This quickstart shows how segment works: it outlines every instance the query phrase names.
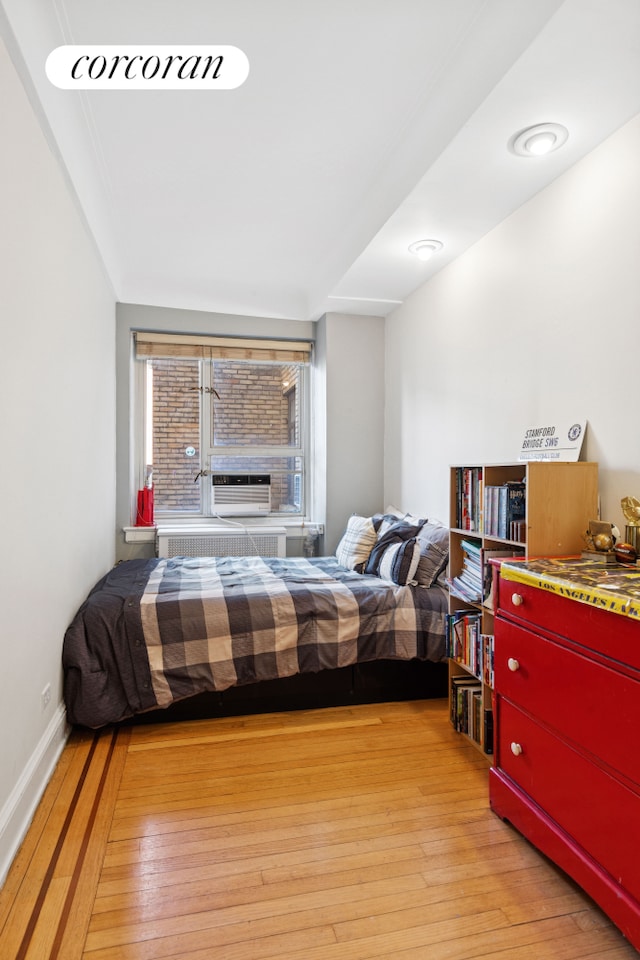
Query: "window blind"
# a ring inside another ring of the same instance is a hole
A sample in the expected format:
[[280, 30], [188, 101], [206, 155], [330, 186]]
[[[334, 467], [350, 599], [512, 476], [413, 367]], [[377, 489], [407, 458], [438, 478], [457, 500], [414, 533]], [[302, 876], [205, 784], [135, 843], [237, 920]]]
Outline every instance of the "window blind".
[[305, 341], [295, 341], [166, 334], [139, 331], [134, 333], [136, 358], [167, 358], [228, 359], [233, 360], [270, 361], [290, 363], [309, 362], [312, 344]]

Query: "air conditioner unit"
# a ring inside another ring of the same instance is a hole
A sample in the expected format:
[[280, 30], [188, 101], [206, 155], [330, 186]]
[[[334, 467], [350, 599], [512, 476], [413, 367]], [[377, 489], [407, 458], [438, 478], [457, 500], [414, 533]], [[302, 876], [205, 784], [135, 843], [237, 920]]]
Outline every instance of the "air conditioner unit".
[[286, 557], [286, 529], [282, 527], [255, 526], [251, 527], [223, 528], [208, 526], [185, 526], [183, 527], [157, 527], [156, 550], [158, 557], [165, 558], [180, 556], [249, 556]]
[[270, 475], [260, 474], [214, 474], [212, 476], [212, 512], [221, 516], [242, 515], [265, 515], [271, 513], [271, 494]]

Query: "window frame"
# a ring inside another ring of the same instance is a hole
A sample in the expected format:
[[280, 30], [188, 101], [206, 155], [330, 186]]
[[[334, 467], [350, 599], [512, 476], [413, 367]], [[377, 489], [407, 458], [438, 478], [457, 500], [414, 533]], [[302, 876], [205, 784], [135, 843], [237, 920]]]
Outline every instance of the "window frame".
[[[311, 431], [311, 344], [308, 344], [308, 359], [294, 361], [299, 368], [298, 388], [299, 418], [299, 441], [297, 446], [281, 445], [215, 445], [212, 429], [212, 404], [203, 403], [206, 392], [201, 389], [199, 425], [200, 461], [194, 459], [194, 473], [197, 467], [205, 473], [200, 478], [200, 511], [179, 513], [155, 509], [155, 520], [165, 526], [214, 521], [216, 517], [212, 510], [211, 456], [266, 457], [296, 458], [301, 461], [301, 510], [297, 512], [272, 512], [259, 518], [259, 522], [304, 522], [308, 520], [311, 497], [312, 456]], [[147, 473], [146, 453], [148, 448], [147, 436], [148, 422], [148, 365], [154, 360], [152, 356], [136, 356], [135, 342], [132, 353], [133, 372], [132, 381], [134, 396], [133, 462], [135, 477], [131, 494], [132, 514], [134, 518], [137, 492], [144, 484]], [[214, 363], [226, 358], [203, 356], [197, 358], [200, 370], [199, 381], [202, 388], [212, 387]], [[266, 361], [247, 358], [248, 363], [264, 363], [293, 362], [275, 359]], [[243, 343], [260, 345], [263, 341], [243, 337]], [[237, 517], [245, 522], [252, 522], [257, 519], [238, 513]], [[287, 348], [287, 341], [282, 341], [283, 347]], [[197, 337], [202, 342], [209, 338]], [[257, 473], [269, 471], [255, 469]]]

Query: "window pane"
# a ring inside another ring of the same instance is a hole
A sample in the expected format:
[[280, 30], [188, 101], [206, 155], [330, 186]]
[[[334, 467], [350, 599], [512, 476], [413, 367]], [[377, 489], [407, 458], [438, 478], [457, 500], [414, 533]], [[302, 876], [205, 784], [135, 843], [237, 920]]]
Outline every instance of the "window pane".
[[153, 378], [153, 421], [152, 432], [154, 501], [156, 511], [179, 513], [197, 513], [201, 510], [200, 483], [193, 482], [200, 468], [200, 374], [199, 361], [185, 359], [155, 359], [147, 362]]
[[256, 363], [224, 360], [213, 362], [213, 385], [218, 396], [214, 395], [212, 441], [214, 446], [300, 446], [300, 388], [301, 366], [296, 364]]
[[257, 474], [270, 476], [271, 492], [271, 513], [303, 513], [303, 481], [302, 458], [298, 457], [236, 456], [220, 456], [216, 455], [211, 458], [210, 468], [213, 473], [234, 474]]

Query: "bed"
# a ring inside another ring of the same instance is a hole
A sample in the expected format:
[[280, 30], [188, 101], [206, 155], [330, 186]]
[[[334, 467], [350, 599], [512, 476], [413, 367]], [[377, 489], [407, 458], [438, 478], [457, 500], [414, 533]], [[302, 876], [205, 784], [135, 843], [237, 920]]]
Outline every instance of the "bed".
[[342, 677], [342, 683], [353, 688], [355, 669], [381, 662], [384, 673], [392, 663], [444, 665], [447, 592], [430, 569], [428, 585], [416, 581], [417, 565], [423, 557], [416, 537], [407, 535], [417, 525], [404, 523], [377, 524], [373, 518], [356, 518], [374, 524], [374, 539], [369, 530], [366, 546], [350, 521], [335, 557], [304, 558], [208, 557], [132, 560], [117, 564], [92, 590], [66, 631], [63, 648], [64, 692], [68, 721], [91, 729], [148, 715], [212, 693], [218, 708], [230, 690], [262, 690], [270, 682], [282, 683], [295, 678]]

